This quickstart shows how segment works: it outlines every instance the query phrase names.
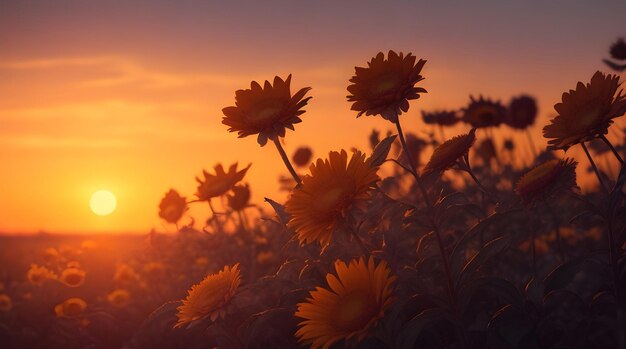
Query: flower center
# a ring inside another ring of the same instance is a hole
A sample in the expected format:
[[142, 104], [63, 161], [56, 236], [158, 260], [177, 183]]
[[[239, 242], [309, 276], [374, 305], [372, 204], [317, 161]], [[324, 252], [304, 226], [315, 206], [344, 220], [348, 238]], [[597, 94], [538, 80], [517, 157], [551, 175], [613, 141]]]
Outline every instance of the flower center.
[[338, 305], [336, 316], [337, 327], [342, 330], [353, 331], [363, 329], [374, 316], [375, 314], [375, 306], [372, 299], [367, 292], [361, 291], [356, 291], [343, 296]]
[[399, 78], [397, 74], [388, 73], [388, 74], [383, 75], [378, 79], [377, 83], [373, 84], [371, 91], [376, 94], [385, 94], [390, 92], [396, 88], [399, 82]]
[[316, 199], [314, 203], [314, 207], [318, 212], [327, 213], [335, 213], [336, 211], [340, 211], [345, 207], [344, 203], [346, 200], [348, 193], [348, 191], [345, 185], [339, 184], [335, 184], [335, 185], [328, 187], [326, 191], [322, 192]]
[[601, 105], [595, 101], [592, 101], [591, 105], [590, 105], [581, 112], [578, 122], [576, 123], [582, 130], [586, 130], [597, 122], [600, 116], [602, 109]]
[[266, 100], [258, 103], [249, 115], [248, 120], [258, 125], [266, 124], [274, 121], [282, 110], [284, 105], [280, 102], [275, 100]]

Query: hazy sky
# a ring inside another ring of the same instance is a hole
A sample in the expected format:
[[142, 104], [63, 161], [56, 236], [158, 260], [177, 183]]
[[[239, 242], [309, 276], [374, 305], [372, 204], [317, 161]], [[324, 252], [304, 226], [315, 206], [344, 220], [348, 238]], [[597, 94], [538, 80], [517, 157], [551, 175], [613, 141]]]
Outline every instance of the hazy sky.
[[[293, 73], [293, 89], [312, 86], [312, 99], [301, 124], [285, 138], [285, 147], [290, 154], [300, 145], [310, 145], [318, 157], [331, 150], [355, 146], [367, 150], [367, 136], [372, 128], [386, 129], [391, 125], [372, 117], [357, 119], [346, 101], [346, 87], [356, 65], [362, 65], [379, 51], [395, 50], [409, 52], [428, 60], [423, 72], [426, 79], [421, 84], [430, 92], [413, 105], [402, 121], [408, 131], [423, 132], [420, 110], [464, 107], [470, 94], [482, 94], [507, 102], [513, 94], [530, 93], [538, 98], [542, 117], [532, 132], [539, 137], [541, 127], [553, 112], [552, 105], [579, 80], [587, 81], [597, 69], [606, 71], [601, 62], [613, 40], [626, 34], [626, 1], [247, 1], [55, 1], [0, 0], [0, 232], [37, 232], [146, 231], [151, 228], [164, 229], [158, 219], [156, 207], [162, 195], [172, 187], [191, 197], [195, 191], [195, 176], [216, 163], [254, 163], [246, 179], [251, 183], [254, 201], [261, 204], [264, 195], [283, 200], [286, 196], [278, 192], [277, 175], [287, 173], [273, 147], [260, 148], [253, 137], [240, 140], [221, 123], [221, 108], [234, 104], [234, 90], [248, 87], [251, 80], [262, 80]], [[89, 212], [88, 198], [96, 189], [111, 189], [118, 197], [118, 209], [112, 216], [98, 217]], [[504, 127], [496, 133], [512, 133]]]

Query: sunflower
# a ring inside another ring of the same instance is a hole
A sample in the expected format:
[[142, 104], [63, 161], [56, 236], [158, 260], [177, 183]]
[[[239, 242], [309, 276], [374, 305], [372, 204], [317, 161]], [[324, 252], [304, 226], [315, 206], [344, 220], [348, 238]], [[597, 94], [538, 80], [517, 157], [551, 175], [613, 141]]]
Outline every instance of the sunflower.
[[626, 43], [623, 38], [619, 38], [615, 43], [611, 45], [610, 50], [610, 54], [612, 58], [619, 60], [626, 60]]
[[31, 284], [41, 286], [45, 281], [49, 279], [53, 279], [53, 280], [57, 278], [56, 274], [48, 269], [49, 268], [39, 266], [35, 264], [31, 264], [30, 268], [27, 273], [27, 278]]
[[576, 182], [576, 168], [577, 162], [572, 159], [567, 158], [565, 159], [557, 159], [548, 161], [534, 168], [523, 175], [516, 185], [516, 191], [525, 205], [532, 205], [538, 201], [547, 199], [552, 196], [562, 192], [571, 190], [577, 187]]
[[439, 145], [434, 151], [429, 161], [423, 169], [423, 175], [427, 175], [434, 172], [443, 172], [455, 164], [458, 159], [468, 154], [469, 149], [470, 149], [475, 141], [475, 129], [472, 129], [468, 134], [460, 135], [454, 137]]
[[442, 126], [451, 126], [456, 124], [456, 123], [461, 120], [457, 117], [457, 113], [454, 111], [443, 110], [443, 111], [432, 112], [428, 112], [422, 111], [422, 118], [425, 124], [434, 124]]
[[335, 261], [336, 276], [328, 273], [326, 277], [329, 289], [318, 287], [310, 293], [310, 297], [303, 303], [298, 304], [295, 316], [304, 319], [299, 325], [296, 335], [300, 341], [310, 344], [312, 348], [329, 348], [337, 341], [354, 339], [360, 341], [369, 335], [379, 320], [383, 319], [385, 311], [392, 305], [392, 285], [397, 277], [391, 275], [391, 270], [383, 260], [376, 267], [372, 256], [366, 264], [363, 258], [352, 260], [348, 265], [341, 261]]
[[357, 117], [363, 115], [380, 115], [385, 119], [395, 123], [402, 112], [407, 112], [409, 108], [409, 100], [418, 99], [421, 93], [427, 92], [423, 87], [415, 87], [415, 84], [424, 79], [420, 74], [426, 61], [421, 59], [416, 63], [416, 57], [410, 53], [405, 56], [390, 50], [386, 60], [384, 53], [380, 52], [368, 63], [368, 67], [355, 67], [355, 75], [349, 80], [352, 84], [347, 89], [351, 94], [347, 96], [348, 102], [353, 102], [351, 110], [358, 111]]
[[323, 246], [330, 243], [333, 231], [339, 224], [341, 220], [346, 218], [352, 209], [362, 206], [369, 197], [372, 187], [379, 179], [376, 173], [377, 169], [370, 166], [363, 153], [356, 151], [348, 163], [348, 155], [344, 149], [340, 152], [331, 151], [327, 160], [319, 159], [310, 166], [310, 175], [305, 176], [302, 180], [302, 186], [294, 192], [285, 205], [286, 212], [290, 214], [291, 218], [287, 225], [295, 230], [301, 244], [317, 241]]
[[218, 164], [214, 167], [215, 171], [214, 175], [207, 172], [208, 171], [203, 171], [204, 177], [204, 181], [198, 178], [195, 179], [199, 182], [196, 195], [201, 201], [208, 201], [209, 199], [223, 195], [233, 188], [236, 183], [242, 180], [251, 165], [250, 164], [245, 168], [240, 171], [237, 171], [237, 163], [233, 163], [226, 173], [222, 165]]
[[227, 199], [228, 205], [232, 210], [236, 211], [240, 211], [247, 207], [250, 199], [251, 194], [248, 183], [247, 185], [237, 185], [232, 188], [232, 195], [230, 194], [227, 195]]
[[292, 157], [293, 162], [297, 165], [295, 166], [303, 167], [307, 165], [310, 161], [313, 154], [311, 148], [304, 146], [303, 147], [299, 147], [294, 153]]
[[307, 87], [301, 89], [292, 97], [290, 89], [291, 73], [285, 81], [276, 75], [273, 84], [266, 80], [263, 87], [256, 81], [252, 81], [250, 89], [236, 91], [235, 95], [236, 101], [235, 106], [230, 106], [222, 109], [224, 116], [222, 123], [229, 126], [228, 132], [237, 132], [240, 138], [258, 133], [257, 141], [262, 147], [266, 144], [268, 139], [273, 140], [279, 136], [284, 138], [286, 127], [294, 131], [294, 124], [302, 122], [299, 116], [305, 112], [302, 108], [308, 104], [310, 97], [303, 98], [311, 88]]
[[83, 284], [85, 280], [86, 272], [78, 268], [65, 268], [62, 272], [59, 278], [61, 282], [70, 287], [78, 287]]
[[44, 261], [48, 264], [51, 264], [57, 261], [60, 257], [60, 255], [57, 249], [50, 247], [51, 248], [46, 248], [42, 253], [42, 257]]
[[120, 283], [128, 283], [137, 279], [137, 275], [134, 269], [128, 265], [126, 264], [119, 264], [116, 266], [116, 270], [113, 277], [115, 282]]
[[560, 149], [567, 150], [570, 146], [596, 138], [608, 133], [609, 126], [613, 123], [613, 119], [623, 115], [626, 111], [626, 96], [622, 96], [622, 89], [615, 95], [620, 84], [618, 75], [606, 75], [598, 71], [591, 77], [591, 82], [585, 85], [581, 82], [577, 84], [576, 89], [563, 94], [561, 103], [557, 103], [554, 107], [558, 114], [543, 130], [544, 137], [549, 139], [549, 145], [551, 149]]
[[533, 124], [534, 124], [538, 111], [537, 104], [534, 98], [523, 95], [512, 99], [509, 105], [507, 115], [503, 122], [513, 128], [520, 129], [525, 129]]
[[176, 190], [170, 189], [165, 195], [162, 199], [159, 205], [159, 216], [167, 222], [169, 223], [176, 224], [182, 217], [187, 208], [186, 198], [181, 196]]
[[130, 294], [127, 290], [121, 289], [116, 289], [107, 295], [107, 301], [113, 306], [118, 308], [122, 308], [127, 306], [130, 302]]
[[4, 313], [8, 312], [12, 309], [13, 305], [12, 300], [8, 295], [4, 294], [0, 294], [0, 313]]
[[464, 109], [462, 120], [475, 128], [483, 128], [497, 126], [503, 122], [506, 116], [506, 110], [499, 101], [493, 101], [489, 99], [486, 99], [481, 96], [477, 99], [470, 95], [470, 103], [467, 108]]
[[188, 296], [182, 301], [182, 305], [177, 308], [177, 312], [178, 321], [174, 327], [179, 327], [197, 320], [207, 317], [213, 322], [219, 317], [224, 318], [226, 313], [226, 307], [234, 295], [241, 281], [238, 263], [233, 266], [226, 266], [216, 274], [209, 275], [198, 284], [193, 286], [188, 292]]
[[87, 303], [83, 299], [79, 298], [70, 298], [65, 301], [55, 306], [54, 310], [57, 317], [74, 317], [79, 315], [83, 313], [87, 306]]

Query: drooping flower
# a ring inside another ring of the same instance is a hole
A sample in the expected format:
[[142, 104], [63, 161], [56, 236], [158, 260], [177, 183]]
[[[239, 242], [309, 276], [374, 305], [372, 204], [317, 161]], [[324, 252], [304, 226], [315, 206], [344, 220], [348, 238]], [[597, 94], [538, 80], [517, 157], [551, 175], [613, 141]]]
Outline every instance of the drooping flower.
[[7, 294], [0, 294], [0, 313], [4, 313], [8, 312], [12, 309], [13, 305], [12, 300]]
[[78, 268], [65, 268], [62, 272], [59, 279], [62, 283], [70, 287], [78, 287], [83, 284], [85, 280], [86, 272]]
[[207, 317], [213, 322], [219, 317], [224, 318], [226, 313], [226, 307], [235, 294], [239, 286], [241, 281], [238, 263], [233, 266], [225, 266], [224, 269], [215, 274], [209, 275], [197, 285], [193, 285], [188, 292], [188, 296], [182, 301], [182, 305], [177, 308], [177, 312], [178, 321], [175, 327], [179, 327], [200, 319]]
[[504, 120], [505, 124], [506, 124], [513, 128], [520, 129], [525, 129], [533, 124], [534, 124], [538, 111], [536, 100], [529, 96], [523, 95], [512, 99], [509, 105], [507, 114]]
[[57, 278], [56, 274], [47, 268], [39, 266], [35, 264], [31, 264], [30, 268], [27, 273], [27, 278], [32, 285], [40, 286], [47, 280], [51, 279], [53, 280]]
[[422, 118], [425, 124], [433, 124], [443, 126], [451, 126], [455, 124], [460, 121], [457, 115], [456, 111], [446, 110], [441, 110], [443, 111], [429, 112], [422, 111]]
[[516, 186], [516, 191], [524, 204], [528, 205], [532, 205], [541, 200], [545, 200], [550, 198], [557, 194], [572, 190], [576, 188], [576, 168], [577, 162], [572, 159], [567, 158], [565, 159], [558, 159], [547, 161], [524, 174], [518, 182]]
[[482, 128], [498, 126], [503, 122], [506, 116], [506, 110], [499, 101], [493, 101], [487, 98], [487, 100], [481, 96], [477, 99], [470, 95], [470, 103], [463, 111], [462, 121], [469, 124], [475, 128]]
[[307, 165], [310, 161], [313, 154], [311, 148], [304, 146], [303, 147], [299, 147], [295, 152], [292, 157], [292, 159], [296, 166], [303, 167]]
[[251, 164], [250, 164], [245, 168], [237, 172], [237, 163], [233, 163], [227, 172], [224, 171], [223, 167], [220, 163], [214, 167], [215, 171], [214, 175], [207, 172], [208, 171], [203, 171], [204, 179], [196, 178], [199, 184], [198, 186], [196, 195], [200, 200], [207, 201], [211, 198], [221, 196], [225, 194], [234, 187], [237, 182], [241, 181], [244, 177]]
[[439, 145], [434, 151], [429, 161], [423, 169], [423, 175], [427, 175], [436, 172], [443, 172], [452, 166], [461, 158], [467, 154], [475, 141], [475, 129], [472, 129], [468, 134], [460, 135], [454, 137]]
[[327, 160], [319, 159], [310, 166], [310, 175], [305, 176], [302, 180], [302, 186], [294, 191], [286, 203], [284, 208], [292, 216], [287, 225], [295, 230], [301, 244], [317, 241], [323, 246], [330, 243], [334, 229], [338, 226], [340, 221], [346, 218], [352, 209], [360, 207], [369, 197], [374, 184], [379, 180], [377, 169], [370, 166], [364, 154], [358, 151], [353, 154], [349, 162], [347, 152], [343, 149], [341, 152], [331, 151]]
[[70, 298], [65, 301], [55, 306], [54, 310], [57, 317], [74, 317], [80, 315], [86, 310], [87, 304], [83, 299], [79, 298]]
[[290, 91], [291, 75], [284, 81], [278, 76], [274, 77], [273, 85], [266, 80], [263, 87], [255, 81], [251, 81], [251, 89], [235, 91], [236, 105], [227, 107], [222, 109], [224, 116], [222, 123], [229, 126], [228, 132], [237, 132], [240, 138], [258, 133], [257, 141], [262, 147], [266, 144], [268, 139], [272, 140], [279, 136], [284, 138], [286, 127], [294, 131], [294, 124], [301, 122], [300, 116], [306, 111], [302, 109], [312, 97], [304, 97], [311, 87], [302, 88], [292, 96]]
[[584, 85], [581, 81], [577, 84], [576, 89], [563, 94], [561, 103], [557, 103], [554, 107], [558, 114], [543, 130], [544, 137], [549, 139], [549, 148], [567, 150], [570, 146], [596, 138], [608, 133], [608, 129], [613, 122], [613, 119], [623, 115], [626, 111], [626, 96], [622, 96], [622, 89], [615, 95], [620, 84], [618, 75], [606, 75], [598, 71], [593, 76], [590, 83]]
[[370, 335], [378, 322], [384, 317], [386, 311], [392, 304], [392, 285], [397, 278], [391, 275], [391, 270], [383, 260], [375, 266], [374, 260], [372, 256], [367, 263], [362, 258], [358, 260], [352, 260], [348, 265], [341, 261], [335, 261], [336, 276], [332, 274], [327, 274], [326, 279], [328, 284], [328, 288], [317, 287], [316, 290], [310, 292], [310, 297], [303, 303], [299, 303], [295, 316], [304, 319], [299, 325], [296, 335], [300, 341], [311, 345], [313, 349], [330, 347], [335, 343], [341, 340], [349, 341], [353, 340], [360, 341]]
[[347, 97], [348, 101], [353, 103], [351, 109], [358, 112], [357, 118], [362, 115], [380, 115], [385, 119], [395, 123], [399, 115], [403, 112], [407, 112], [409, 108], [409, 100], [418, 99], [421, 93], [428, 92], [423, 88], [414, 85], [424, 79], [420, 73], [426, 61], [421, 58], [416, 64], [416, 57], [410, 53], [405, 56], [390, 50], [386, 59], [384, 53], [380, 52], [368, 63], [368, 67], [355, 67], [355, 75], [350, 79], [351, 85], [346, 89], [351, 93]]
[[626, 60], [626, 41], [622, 38], [621, 38], [611, 45], [610, 52], [611, 57], [618, 60]]
[[227, 199], [228, 205], [232, 210], [236, 211], [240, 211], [247, 207], [250, 199], [251, 194], [248, 183], [244, 185], [237, 185], [232, 188], [232, 194], [227, 194]]
[[107, 301], [113, 306], [118, 308], [122, 308], [127, 306], [130, 302], [130, 294], [127, 290], [123, 289], [116, 289], [108, 294], [107, 297]]
[[171, 188], [165, 195], [162, 199], [159, 205], [159, 216], [167, 222], [170, 223], [175, 224], [181, 219], [187, 208], [186, 198], [181, 196], [178, 192]]

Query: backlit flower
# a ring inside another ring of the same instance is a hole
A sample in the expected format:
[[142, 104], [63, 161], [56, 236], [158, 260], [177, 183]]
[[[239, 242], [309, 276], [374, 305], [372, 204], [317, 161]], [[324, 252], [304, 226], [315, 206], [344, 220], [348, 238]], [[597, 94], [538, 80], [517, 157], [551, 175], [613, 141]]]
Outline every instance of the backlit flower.
[[470, 103], [467, 108], [464, 109], [462, 120], [475, 128], [481, 128], [498, 126], [503, 122], [506, 116], [506, 109], [497, 101], [495, 102], [489, 99], [485, 99], [481, 96], [477, 99], [470, 95]]
[[83, 284], [85, 280], [86, 272], [80, 269], [76, 268], [65, 268], [62, 272], [59, 278], [61, 282], [70, 287], [77, 287]]
[[107, 300], [112, 306], [120, 308], [126, 307], [130, 302], [130, 295], [128, 291], [123, 289], [116, 289], [108, 294], [107, 296]]
[[58, 251], [54, 248], [50, 247], [51, 248], [46, 248], [42, 253], [42, 257], [44, 261], [48, 264], [51, 264], [55, 262], [59, 259], [60, 255]]
[[443, 111], [432, 112], [428, 112], [422, 111], [422, 118], [425, 124], [433, 124], [443, 126], [451, 126], [455, 124], [460, 121], [455, 111], [441, 110]]
[[304, 146], [298, 148], [293, 155], [292, 158], [296, 166], [303, 167], [307, 165], [310, 161], [313, 154], [311, 148]]
[[524, 203], [528, 205], [532, 205], [539, 200], [545, 200], [558, 193], [574, 189], [576, 186], [576, 168], [577, 162], [572, 159], [554, 159], [546, 162], [534, 168], [523, 175], [516, 185], [516, 191]]
[[525, 129], [533, 124], [534, 124], [538, 111], [537, 104], [534, 98], [523, 95], [512, 99], [509, 105], [507, 114], [504, 122], [512, 128], [521, 129]]
[[621, 38], [611, 45], [610, 52], [612, 58], [619, 60], [626, 60], [626, 40], [625, 42], [623, 38]]
[[225, 194], [234, 187], [237, 182], [241, 181], [244, 177], [251, 164], [239, 171], [237, 171], [237, 163], [233, 163], [227, 172], [225, 172], [223, 167], [220, 163], [214, 167], [215, 171], [215, 174], [211, 174], [206, 171], [203, 171], [204, 179], [196, 178], [199, 184], [197, 190], [196, 196], [201, 200], [205, 201], [215, 197], [221, 196]]
[[293, 191], [292, 195], [285, 204], [285, 210], [292, 216], [287, 225], [295, 230], [301, 244], [317, 241], [323, 246], [330, 243], [333, 232], [341, 220], [345, 219], [352, 209], [360, 206], [369, 198], [371, 189], [379, 179], [376, 173], [377, 169], [370, 166], [364, 154], [358, 151], [353, 154], [349, 162], [347, 152], [343, 149], [341, 152], [331, 151], [327, 160], [319, 159], [310, 166], [310, 174], [303, 177], [301, 187]]
[[188, 292], [188, 296], [182, 301], [182, 305], [177, 308], [177, 312], [178, 321], [175, 327], [179, 327], [200, 319], [207, 317], [213, 322], [219, 317], [224, 318], [226, 313], [226, 307], [234, 295], [241, 282], [240, 273], [238, 268], [239, 264], [232, 266], [225, 266], [224, 269], [215, 274], [209, 275], [197, 285], [193, 285]]
[[294, 124], [301, 122], [300, 116], [305, 112], [302, 108], [306, 105], [311, 97], [304, 97], [311, 87], [302, 88], [292, 96], [290, 91], [291, 75], [284, 81], [278, 75], [274, 79], [273, 85], [267, 80], [262, 88], [256, 81], [252, 81], [250, 89], [235, 91], [236, 105], [227, 107], [222, 109], [224, 116], [222, 123], [229, 126], [228, 132], [237, 132], [240, 138], [258, 133], [257, 141], [262, 146], [266, 144], [268, 139], [272, 140], [279, 136], [284, 138], [286, 127], [294, 131]]
[[126, 264], [119, 264], [116, 266], [116, 270], [113, 277], [115, 282], [120, 283], [128, 283], [133, 281], [137, 279], [137, 275], [134, 269], [128, 265]]
[[434, 151], [429, 161], [423, 169], [423, 175], [427, 175], [434, 172], [442, 172], [454, 165], [457, 161], [459, 159], [466, 155], [475, 141], [475, 129], [472, 129], [468, 134], [460, 135], [454, 137], [439, 145]]
[[170, 223], [175, 224], [181, 219], [187, 208], [186, 198], [181, 196], [176, 190], [170, 189], [164, 196], [159, 204], [159, 216], [167, 222]]
[[8, 295], [4, 294], [0, 294], [0, 313], [4, 313], [8, 312], [12, 309], [13, 305], [11, 298]]
[[87, 303], [83, 299], [79, 298], [70, 298], [54, 307], [54, 310], [57, 317], [74, 317], [82, 314], [87, 307]]
[[403, 112], [407, 112], [409, 108], [409, 100], [418, 99], [421, 93], [427, 92], [423, 87], [415, 87], [415, 84], [424, 79], [420, 74], [426, 61], [421, 59], [416, 64], [416, 57], [410, 53], [405, 56], [390, 50], [386, 59], [384, 53], [380, 52], [368, 63], [368, 67], [355, 67], [355, 75], [350, 79], [351, 85], [346, 89], [351, 93], [347, 97], [348, 101], [353, 103], [351, 109], [358, 112], [357, 118], [362, 115], [380, 115], [385, 119], [395, 123], [399, 115]]
[[41, 286], [46, 280], [51, 279], [56, 279], [56, 274], [49, 270], [48, 268], [35, 265], [36, 264], [31, 264], [30, 268], [27, 273], [27, 278], [31, 284]]
[[228, 194], [227, 197], [228, 206], [235, 211], [240, 211], [247, 207], [250, 199], [251, 194], [248, 183], [245, 185], [237, 185], [232, 188], [232, 194]]
[[360, 341], [371, 334], [378, 321], [384, 317], [385, 312], [392, 304], [392, 285], [397, 277], [391, 275], [391, 270], [383, 260], [376, 267], [372, 256], [366, 263], [362, 258], [358, 260], [352, 260], [348, 265], [341, 261], [335, 261], [336, 276], [332, 274], [327, 274], [326, 279], [328, 284], [328, 288], [317, 287], [316, 290], [310, 292], [310, 297], [303, 303], [298, 304], [295, 316], [304, 319], [299, 325], [296, 335], [300, 341], [311, 345], [311, 348], [328, 348], [340, 340], [353, 340]]

